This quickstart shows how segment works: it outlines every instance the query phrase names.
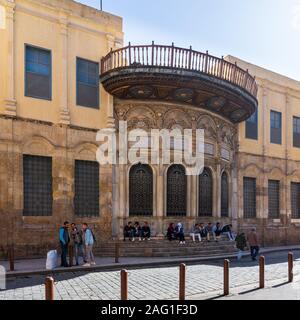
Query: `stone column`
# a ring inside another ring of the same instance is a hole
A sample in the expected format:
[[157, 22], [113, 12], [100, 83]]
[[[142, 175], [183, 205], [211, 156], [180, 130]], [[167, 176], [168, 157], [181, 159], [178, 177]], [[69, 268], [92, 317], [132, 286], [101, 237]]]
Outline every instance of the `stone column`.
[[216, 174], [216, 197], [214, 201], [214, 207], [216, 208], [214, 212], [215, 217], [220, 218], [221, 218], [221, 165], [222, 164], [218, 163], [216, 169], [217, 167]]
[[68, 104], [68, 18], [66, 12], [61, 12], [60, 15], [60, 123], [68, 125], [70, 122], [70, 116]]
[[7, 77], [6, 88], [5, 109], [5, 114], [11, 116], [17, 116], [17, 104], [15, 96], [15, 83], [14, 70], [15, 66], [14, 55], [14, 21], [15, 5], [14, 0], [8, 0], [3, 3], [5, 7], [6, 15], [6, 21], [5, 19], [6, 27], [6, 42], [7, 48], [6, 46], [7, 51], [6, 69]]
[[291, 154], [290, 154], [293, 144], [293, 138], [292, 134], [293, 126], [292, 115], [290, 110], [291, 106], [291, 97], [289, 91], [287, 91], [286, 96], [286, 125], [285, 123], [286, 131], [285, 129], [286, 135], [286, 145], [285, 154], [286, 160], [284, 188], [284, 202], [285, 206], [284, 211], [283, 222], [287, 225], [291, 224], [290, 223], [291, 217], [291, 204], [290, 185], [288, 177], [289, 173], [289, 160], [291, 156]]
[[156, 233], [157, 231], [157, 236], [162, 236], [163, 234], [163, 227], [164, 207], [164, 198], [165, 194], [164, 181], [164, 167], [161, 165], [159, 165], [157, 171], [157, 176], [156, 197], [156, 212], [157, 228]]
[[197, 195], [198, 197], [197, 188], [197, 180], [198, 176], [193, 175], [190, 177], [191, 181], [191, 203], [190, 205], [191, 217], [196, 218], [197, 216]]

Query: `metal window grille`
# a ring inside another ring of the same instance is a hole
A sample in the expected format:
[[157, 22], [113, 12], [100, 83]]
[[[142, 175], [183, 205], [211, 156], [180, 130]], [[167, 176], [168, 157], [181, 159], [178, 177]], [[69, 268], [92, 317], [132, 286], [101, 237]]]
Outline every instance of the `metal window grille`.
[[292, 182], [291, 185], [291, 200], [292, 214], [292, 218], [295, 219], [299, 219], [300, 217], [300, 183], [296, 183]]
[[247, 218], [255, 218], [256, 216], [256, 180], [257, 179], [253, 178], [244, 177], [243, 184], [243, 190], [244, 210], [244, 217]]
[[186, 216], [186, 207], [187, 185], [187, 181], [185, 169], [182, 165], [173, 165], [168, 169], [167, 178], [167, 216]]
[[51, 216], [52, 214], [52, 158], [48, 157], [33, 156], [29, 155], [23, 155], [23, 197], [24, 203], [23, 216]]
[[276, 180], [269, 180], [268, 185], [268, 194], [269, 214], [269, 218], [274, 219], [278, 219], [280, 216], [280, 182]]
[[137, 164], [131, 168], [129, 175], [129, 216], [153, 216], [153, 173], [151, 167], [147, 165], [141, 164]]
[[202, 173], [199, 177], [199, 216], [212, 216], [213, 200], [213, 184], [212, 175], [210, 169], [206, 168], [205, 167]]
[[98, 162], [91, 161], [87, 161], [75, 160], [75, 196], [74, 201], [75, 215], [83, 217], [93, 217], [99, 216], [99, 166]]
[[228, 217], [229, 213], [228, 206], [229, 208], [229, 190], [228, 181], [228, 177], [226, 172], [225, 171], [222, 175], [221, 180], [221, 216], [224, 217]]

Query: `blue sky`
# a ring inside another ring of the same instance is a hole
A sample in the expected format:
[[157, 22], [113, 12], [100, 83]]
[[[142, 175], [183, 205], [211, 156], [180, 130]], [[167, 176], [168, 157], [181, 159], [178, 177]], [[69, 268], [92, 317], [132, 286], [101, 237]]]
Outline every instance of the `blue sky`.
[[[125, 42], [130, 41], [137, 44], [149, 44], [153, 40], [159, 44], [169, 44], [173, 42], [177, 45], [187, 47], [192, 45], [194, 49], [201, 51], [209, 50], [210, 53], [219, 56], [230, 54], [300, 81], [300, 0], [170, 0], [103, 0], [103, 10], [123, 17], [124, 21]], [[79, 2], [99, 8], [99, 0], [76, 0]]]

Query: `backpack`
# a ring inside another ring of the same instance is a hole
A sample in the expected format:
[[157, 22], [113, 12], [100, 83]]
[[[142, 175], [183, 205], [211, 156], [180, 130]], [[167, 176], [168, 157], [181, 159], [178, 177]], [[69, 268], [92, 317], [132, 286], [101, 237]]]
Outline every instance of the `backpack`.
[[96, 238], [94, 232], [93, 233], [92, 229], [90, 229], [94, 242], [96, 242]]

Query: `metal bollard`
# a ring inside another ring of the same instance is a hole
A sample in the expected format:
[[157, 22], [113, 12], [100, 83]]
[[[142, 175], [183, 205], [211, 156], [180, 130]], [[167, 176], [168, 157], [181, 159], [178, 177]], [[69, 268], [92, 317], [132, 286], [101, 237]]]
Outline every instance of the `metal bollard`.
[[54, 300], [54, 279], [51, 277], [47, 277], [45, 281], [45, 299], [48, 300]]
[[120, 246], [119, 242], [116, 242], [115, 245], [115, 263], [119, 263], [120, 248]]
[[128, 300], [128, 274], [127, 270], [122, 270], [121, 273], [121, 300]]
[[15, 270], [14, 265], [14, 246], [13, 244], [9, 246], [8, 249], [8, 256], [10, 268], [10, 271], [14, 271]]
[[179, 300], [183, 301], [184, 299], [185, 301], [185, 295], [186, 277], [186, 265], [184, 264], [180, 264], [179, 277]]
[[294, 260], [294, 256], [292, 252], [291, 251], [288, 255], [288, 280], [289, 282], [293, 282], [293, 268]]
[[260, 256], [259, 263], [259, 285], [260, 289], [261, 289], [265, 288], [265, 258], [264, 256]]
[[230, 262], [227, 258], [225, 261], [224, 259], [224, 296], [230, 295], [229, 294], [229, 266]]

